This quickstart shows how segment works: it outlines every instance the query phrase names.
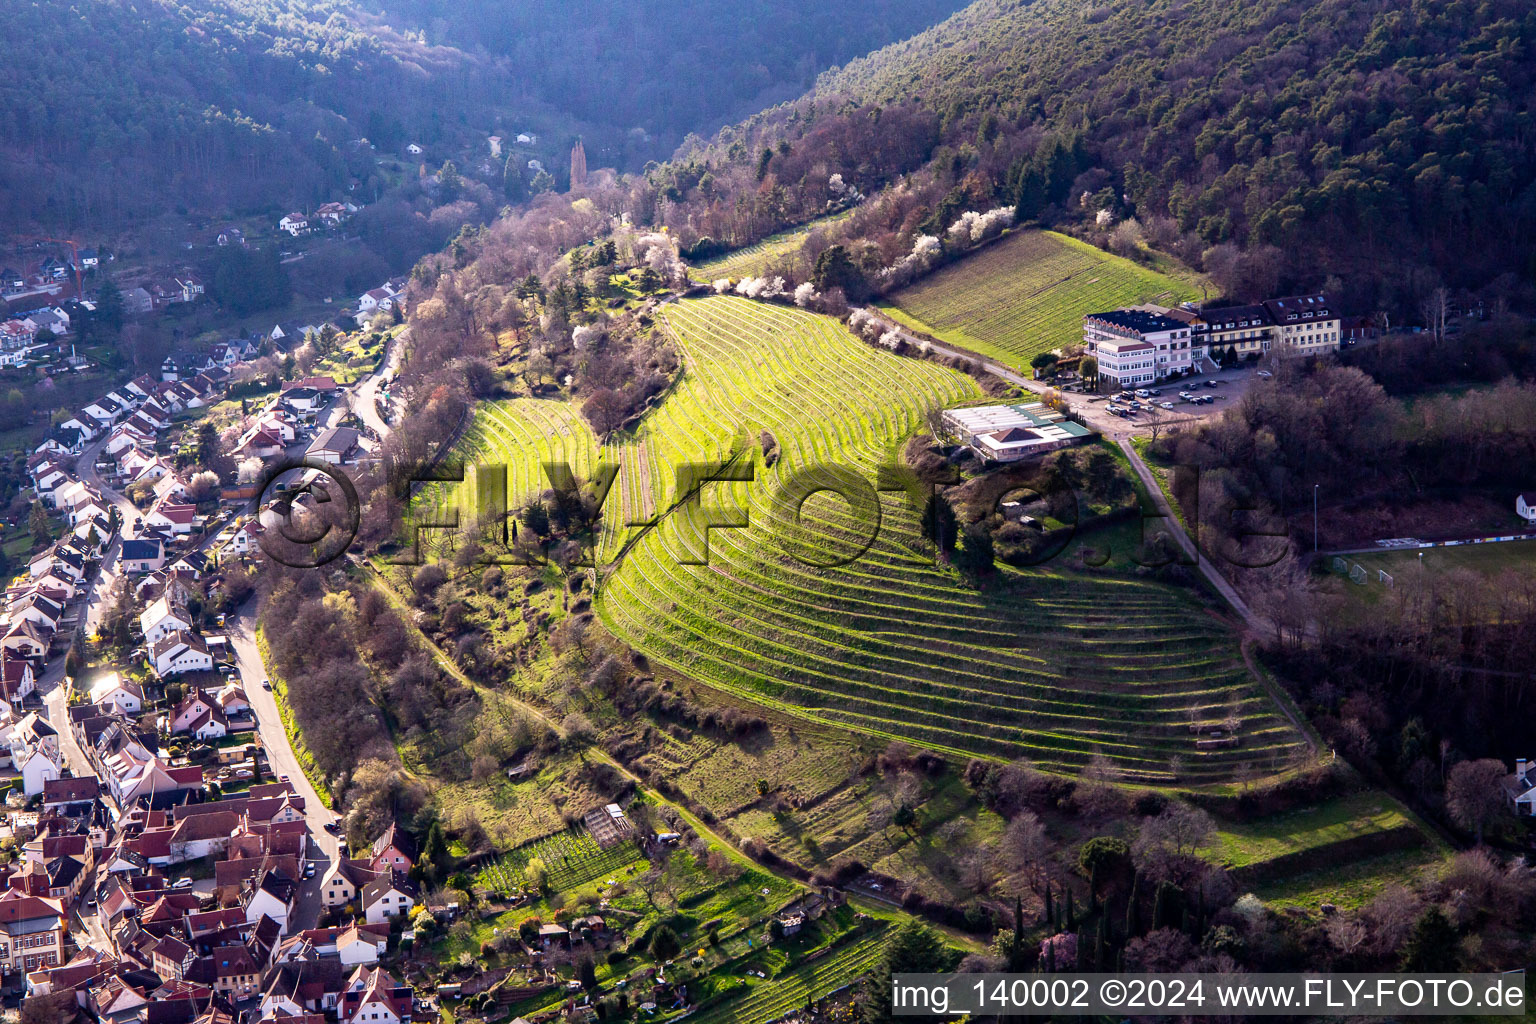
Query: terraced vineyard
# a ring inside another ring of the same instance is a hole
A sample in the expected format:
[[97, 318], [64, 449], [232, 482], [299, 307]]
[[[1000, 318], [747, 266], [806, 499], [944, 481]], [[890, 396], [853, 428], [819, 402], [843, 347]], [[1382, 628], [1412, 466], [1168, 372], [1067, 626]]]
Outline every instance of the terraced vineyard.
[[642, 858], [634, 842], [627, 841], [603, 850], [585, 829], [577, 827], [515, 847], [481, 871], [482, 881], [501, 893], [511, 893], [524, 882], [527, 864], [534, 857], [540, 858], [548, 870], [548, 888], [553, 891], [565, 891], [608, 874], [613, 874]]
[[812, 231], [835, 223], [850, 215], [850, 211], [824, 217], [771, 236], [754, 245], [741, 248], [697, 264], [690, 269], [690, 276], [699, 281], [710, 282], [722, 278], [737, 279], [752, 276], [762, 276], [776, 264], [797, 253]]
[[941, 339], [997, 359], [1027, 372], [1031, 356], [1082, 340], [1082, 315], [1147, 302], [1173, 304], [1199, 296], [1194, 286], [1055, 232], [1023, 229], [891, 296], [890, 303], [909, 324]]
[[846, 986], [875, 968], [884, 950], [887, 939], [883, 932], [859, 937], [833, 949], [818, 958], [771, 979], [755, 983], [747, 994], [724, 1002], [689, 1017], [696, 1024], [766, 1024]]
[[[1046, 768], [1073, 771], [1101, 751], [1135, 780], [1166, 782], [1175, 755], [1191, 781], [1224, 779], [1240, 766], [1277, 767], [1300, 751], [1300, 739], [1248, 676], [1233, 636], [1180, 591], [1144, 580], [1005, 571], [1001, 582], [980, 592], [922, 553], [913, 501], [905, 492], [854, 491], [854, 504], [821, 491], [802, 502], [791, 484], [821, 463], [846, 468], [831, 477], [872, 482], [931, 407], [978, 397], [974, 381], [929, 362], [900, 358], [855, 342], [838, 323], [823, 317], [730, 296], [670, 304], [663, 315], [686, 357], [686, 375], [633, 436], [610, 441], [601, 457], [621, 465], [605, 511], [599, 615], [612, 632], [666, 666], [797, 715], [970, 756], [1030, 757]], [[473, 439], [481, 457], [515, 461], [513, 503], [533, 492], [539, 459], [565, 451], [579, 473], [597, 462], [597, 450], [577, 451], [580, 429], [545, 404], [521, 401], [482, 408]], [[707, 485], [700, 502], [661, 517], [656, 528], [631, 527], [675, 504], [676, 466], [725, 458], [735, 449], [738, 464], [755, 466], [755, 480]], [[1197, 751], [1190, 723], [1219, 722], [1231, 712], [1242, 718], [1241, 747]], [[758, 454], [759, 431], [771, 431], [783, 455], [769, 468]], [[744, 528], [719, 528], [724, 509], [734, 509]]]

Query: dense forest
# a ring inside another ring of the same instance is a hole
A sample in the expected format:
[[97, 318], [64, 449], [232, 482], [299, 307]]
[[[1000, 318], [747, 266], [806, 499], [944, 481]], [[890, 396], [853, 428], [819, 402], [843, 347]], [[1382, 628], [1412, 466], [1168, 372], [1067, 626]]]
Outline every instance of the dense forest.
[[509, 59], [522, 86], [545, 102], [591, 124], [612, 129], [610, 142], [592, 154], [603, 166], [629, 167], [634, 156], [670, 153], [688, 131], [712, 133], [719, 125], [796, 96], [811, 85], [819, 71], [918, 33], [963, 6], [963, 0], [860, 0], [830, 5], [793, 1], [767, 5], [746, 0], [645, 0], [621, 5], [599, 0], [571, 0], [557, 4], [513, 3], [502, 0], [398, 0], [387, 8], [426, 27], [427, 40]]
[[223, 0], [191, 6], [94, 0], [78, 4], [26, 3], [8, 11], [8, 30], [0, 47], [7, 69], [0, 106], [0, 212], [10, 223], [102, 229], [148, 214], [197, 211], [216, 213], [290, 203], [302, 205], [332, 198], [356, 178], [365, 183], [375, 167], [372, 155], [350, 143], [361, 136], [402, 137], [407, 125], [425, 137], [440, 136], [453, 124], [480, 110], [501, 80], [494, 70], [449, 48], [422, 45], [408, 36], [358, 24], [340, 3], [291, 0]]
[[923, 233], [937, 234], [964, 210], [1016, 203], [1021, 220], [1057, 221], [1106, 209], [1117, 219], [1133, 216], [1153, 240], [1192, 262], [1234, 246], [1276, 266], [1282, 283], [1318, 286], [1330, 276], [1370, 282], [1353, 304], [1413, 304], [1417, 293], [1439, 285], [1516, 288], [1532, 274], [1531, 226], [1536, 219], [1536, 161], [1531, 148], [1536, 11], [1518, 0], [1466, 3], [1431, 0], [1265, 0], [1239, 5], [1193, 0], [1091, 5], [1065, 0], [981, 0], [940, 25], [821, 77], [811, 94], [724, 130], [708, 145], [690, 148], [651, 175], [677, 230], [738, 242], [825, 207], [829, 171], [867, 193], [898, 181], [913, 200], [888, 205], [880, 223], [857, 227], [863, 238], [893, 231], [885, 259]]
[[584, 135], [596, 164], [633, 168], [671, 151], [689, 130], [711, 131], [722, 122], [804, 90], [820, 70], [926, 26], [958, 7], [958, 0], [864, 0], [831, 8], [796, 0], [771, 19], [754, 20], [739, 4], [646, 4], [595, 11], [592, 4], [437, 3], [426, 0], [384, 6], [374, 0], [208, 0], [192, 5], [160, 0], [12, 4], [0, 50], [7, 73], [0, 90], [0, 212], [9, 224], [108, 230], [162, 213], [222, 215], [323, 202], [347, 193], [375, 199], [382, 188], [373, 151], [355, 141], [364, 138], [382, 153], [400, 153], [412, 141], [440, 154], [462, 151], [494, 132], [539, 134], [546, 163]]

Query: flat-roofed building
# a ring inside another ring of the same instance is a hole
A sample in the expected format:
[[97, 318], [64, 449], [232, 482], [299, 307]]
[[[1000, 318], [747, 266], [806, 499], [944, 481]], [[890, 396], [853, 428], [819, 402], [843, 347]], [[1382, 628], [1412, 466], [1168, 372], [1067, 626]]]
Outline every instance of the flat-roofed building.
[[1082, 442], [1096, 436], [1094, 432], [1040, 403], [1020, 403], [1012, 405], [997, 405], [970, 407], [948, 410], [942, 415], [945, 425], [987, 461], [1002, 462], [1019, 461]]

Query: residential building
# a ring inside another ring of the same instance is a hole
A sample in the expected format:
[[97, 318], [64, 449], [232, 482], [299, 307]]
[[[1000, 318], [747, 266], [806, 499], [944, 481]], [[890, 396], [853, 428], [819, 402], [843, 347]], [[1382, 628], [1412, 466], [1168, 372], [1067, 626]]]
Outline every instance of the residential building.
[[370, 924], [378, 924], [386, 922], [393, 917], [405, 915], [417, 902], [418, 890], [402, 871], [392, 870], [382, 872], [362, 887], [359, 894], [359, 902], [365, 921]]
[[342, 857], [332, 863], [323, 877], [320, 886], [322, 904], [329, 909], [341, 907], [354, 901], [363, 887], [376, 878], [380, 874], [365, 861]]
[[372, 844], [367, 861], [369, 868], [376, 872], [395, 870], [408, 873], [414, 865], [417, 854], [417, 847], [411, 836], [393, 822]]
[[167, 731], [172, 734], [189, 734], [203, 740], [222, 738], [229, 732], [228, 718], [218, 701], [201, 690], [194, 687], [168, 716]]
[[1504, 786], [1506, 794], [1516, 815], [1526, 817], [1536, 815], [1536, 761], [1520, 758], [1515, 760], [1513, 773], [1505, 778]]
[[152, 645], [175, 633], [190, 631], [193, 624], [191, 615], [180, 598], [179, 591], [168, 591], [149, 604], [141, 614], [139, 620], [145, 643]]
[[66, 917], [62, 906], [57, 900], [29, 895], [15, 889], [6, 889], [0, 896], [0, 968], [6, 976], [64, 963], [64, 942], [66, 930]]
[[106, 710], [126, 717], [139, 715], [143, 709], [144, 694], [141, 685], [131, 678], [126, 678], [115, 672], [108, 672], [99, 677], [90, 688], [89, 695], [92, 703]]
[[122, 542], [119, 557], [119, 564], [125, 573], [142, 574], [154, 571], [163, 567], [165, 560], [163, 543], [157, 539], [129, 539]]
[[202, 637], [194, 633], [182, 631], [174, 633], [149, 647], [150, 662], [161, 679], [188, 672], [212, 670], [213, 664], [211, 652]]

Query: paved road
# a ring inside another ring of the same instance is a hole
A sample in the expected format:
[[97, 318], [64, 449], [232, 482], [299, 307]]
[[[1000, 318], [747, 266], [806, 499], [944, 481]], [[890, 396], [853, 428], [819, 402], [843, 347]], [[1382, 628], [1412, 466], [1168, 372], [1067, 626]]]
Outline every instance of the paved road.
[[375, 372], [355, 385], [351, 392], [350, 401], [356, 413], [366, 426], [373, 430], [381, 440], [391, 432], [391, 428], [380, 413], [376, 400], [385, 377], [393, 373], [401, 361], [408, 337], [408, 327], [386, 343], [386, 352]]
[[[71, 773], [77, 776], [96, 774], [68, 727], [68, 690], [64, 683], [65, 657], [52, 658], [38, 680], [37, 688], [44, 701], [46, 717], [60, 734], [62, 751]], [[117, 561], [121, 542], [115, 536], [103, 554], [97, 576], [84, 587], [80, 603], [81, 625], [87, 635], [96, 632], [107, 604], [107, 596], [117, 579]], [[125, 529], [138, 513], [126, 496], [107, 487], [95, 469], [95, 462], [109, 435], [105, 434], [85, 448], [75, 464], [81, 481], [94, 488], [109, 502], [118, 507]]]
[[315, 927], [320, 907], [319, 884], [329, 866], [338, 856], [340, 841], [325, 830], [325, 825], [336, 819], [336, 814], [326, 807], [305, 775], [284, 729], [273, 692], [263, 689], [262, 684], [268, 677], [255, 640], [255, 600], [251, 600], [226, 626], [242, 683], [257, 719], [259, 733], [274, 777], [286, 776], [305, 804], [305, 815], [311, 835], [309, 855], [316, 865], [316, 875], [303, 883], [294, 911], [290, 916], [290, 932]]
[[1197, 546], [1173, 511], [1157, 479], [1128, 440], [1119, 440], [1119, 444], [1160, 514], [1164, 517], [1164, 525], [1186, 556], [1195, 561], [1200, 572], [1213, 587], [1243, 619], [1250, 629], [1257, 631], [1272, 628], [1269, 623], [1254, 613], [1237, 591]]
[[[1274, 631], [1273, 623], [1253, 610], [1210, 559], [1199, 549], [1175, 514], [1156, 478], [1129, 441], [1122, 439], [1118, 443], [1160, 513], [1169, 532], [1184, 553], [1196, 561], [1198, 569], [1210, 585], [1237, 612], [1252, 633], [1265, 634]], [[1315, 754], [1319, 749], [1311, 730], [1293, 711], [1290, 702], [1274, 690], [1270, 681], [1253, 661], [1249, 640], [1244, 640], [1241, 647], [1246, 666], [1274, 703], [1295, 728]]]

